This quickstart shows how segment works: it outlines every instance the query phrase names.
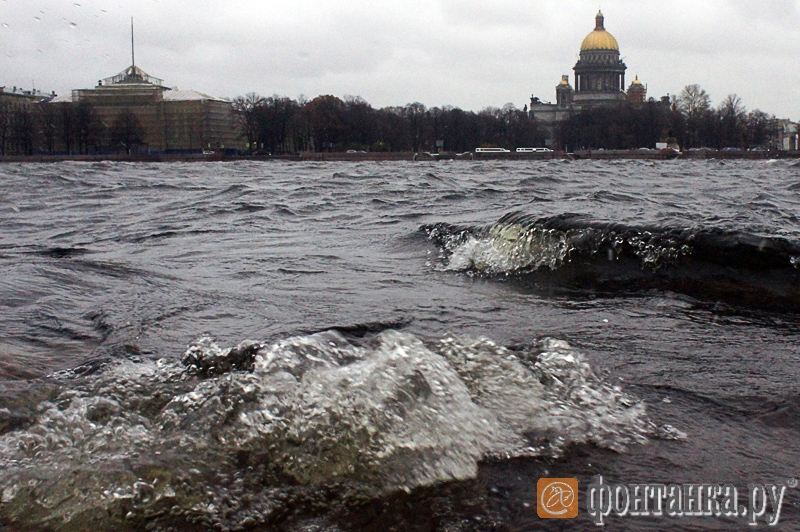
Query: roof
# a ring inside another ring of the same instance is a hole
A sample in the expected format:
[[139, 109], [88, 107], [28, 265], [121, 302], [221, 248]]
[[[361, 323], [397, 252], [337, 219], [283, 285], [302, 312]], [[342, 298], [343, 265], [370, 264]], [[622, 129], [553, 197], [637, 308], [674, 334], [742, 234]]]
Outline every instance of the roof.
[[618, 42], [612, 34], [605, 30], [594, 30], [584, 39], [581, 45], [581, 51], [596, 50], [609, 50], [618, 51], [619, 47]]
[[596, 17], [596, 26], [594, 30], [586, 36], [581, 45], [581, 51], [598, 50], [606, 50], [619, 51], [619, 46], [615, 37], [604, 28], [604, 15], [599, 11]]
[[72, 96], [71, 94], [61, 94], [50, 100], [49, 99], [49, 103], [70, 103], [73, 101]]
[[129, 84], [136, 83], [144, 83], [159, 86], [163, 85], [163, 81], [162, 79], [151, 76], [135, 65], [132, 65], [116, 75], [102, 80], [103, 85]]
[[168, 90], [163, 93], [163, 97], [165, 101], [201, 101], [205, 100], [226, 101], [221, 98], [216, 98], [200, 92], [192, 90], [187, 90], [171, 89], [173, 90]]

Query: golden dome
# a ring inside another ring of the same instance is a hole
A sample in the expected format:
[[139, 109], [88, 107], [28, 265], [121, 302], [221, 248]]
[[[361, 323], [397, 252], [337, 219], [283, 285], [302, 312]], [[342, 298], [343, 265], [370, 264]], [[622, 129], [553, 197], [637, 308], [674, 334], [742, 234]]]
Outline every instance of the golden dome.
[[632, 85], [642, 85], [641, 81], [639, 80], [638, 75], [636, 75], [634, 80], [632, 83]]
[[604, 30], [595, 30], [585, 37], [581, 45], [581, 51], [594, 50], [610, 50], [619, 51], [619, 46], [617, 41], [613, 35]]
[[583, 41], [581, 45], [581, 51], [598, 50], [606, 50], [619, 51], [619, 46], [617, 41], [612, 34], [605, 30], [604, 25], [604, 16], [599, 11], [596, 17], [596, 26], [595, 30], [588, 34]]

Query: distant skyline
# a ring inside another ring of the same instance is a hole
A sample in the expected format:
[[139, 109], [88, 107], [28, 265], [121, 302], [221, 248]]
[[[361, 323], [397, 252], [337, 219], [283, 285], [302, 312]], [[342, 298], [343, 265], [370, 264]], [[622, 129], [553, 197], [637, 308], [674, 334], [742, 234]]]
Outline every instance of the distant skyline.
[[361, 96], [377, 108], [419, 101], [429, 107], [451, 105], [471, 110], [512, 103], [521, 109], [533, 94], [545, 101], [555, 100], [554, 89], [562, 74], [571, 75], [583, 37], [592, 30], [598, 6], [604, 11], [607, 29], [616, 37], [628, 68], [626, 87], [636, 74], [648, 87], [648, 97], [676, 94], [687, 84], [698, 83], [710, 94], [716, 107], [728, 93], [738, 93], [749, 111], [757, 108], [785, 119], [800, 120], [800, 72], [797, 68], [797, 29], [800, 25], [800, 0], [767, 0], [758, 3], [741, 0], [646, 2], [627, 0], [597, 1], [436, 0], [322, 2], [318, 0], [209, 2], [181, 0], [0, 0], [0, 85], [53, 90], [63, 95], [76, 88], [87, 88], [130, 65], [130, 16], [136, 20], [136, 63], [149, 74], [164, 79], [167, 86], [201, 91], [215, 96], [232, 97], [250, 92], [309, 98], [322, 94]]

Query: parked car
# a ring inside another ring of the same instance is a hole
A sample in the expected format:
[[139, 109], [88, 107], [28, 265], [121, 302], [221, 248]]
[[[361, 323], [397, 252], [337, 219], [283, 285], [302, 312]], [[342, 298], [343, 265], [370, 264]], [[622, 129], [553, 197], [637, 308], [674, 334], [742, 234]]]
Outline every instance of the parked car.
[[475, 151], [477, 153], [510, 153], [510, 150], [503, 148], [496, 147], [493, 147], [489, 148], [476, 148]]

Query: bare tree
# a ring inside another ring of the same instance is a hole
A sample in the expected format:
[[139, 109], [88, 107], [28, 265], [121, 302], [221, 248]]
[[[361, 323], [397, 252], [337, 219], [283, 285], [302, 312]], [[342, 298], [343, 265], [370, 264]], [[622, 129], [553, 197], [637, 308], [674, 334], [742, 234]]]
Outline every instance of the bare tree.
[[711, 109], [711, 101], [709, 95], [697, 84], [692, 84], [684, 87], [680, 95], [673, 103], [686, 121], [686, 146], [698, 146], [701, 142], [701, 131], [708, 114]]
[[111, 140], [113, 144], [118, 145], [124, 148], [127, 154], [131, 154], [134, 148], [142, 144], [144, 137], [144, 129], [135, 114], [129, 110], [123, 110], [116, 118], [111, 128]]
[[332, 151], [342, 139], [345, 129], [344, 117], [345, 111], [345, 103], [337, 97], [330, 95], [321, 95], [308, 102], [305, 107], [307, 111], [315, 151]]
[[711, 106], [711, 100], [709, 95], [697, 83], [685, 86], [677, 100], [678, 107], [687, 119], [697, 118], [703, 115]]
[[415, 102], [406, 105], [403, 110], [403, 116], [408, 121], [412, 151], [418, 152], [423, 142], [424, 132], [425, 127], [426, 107], [421, 103]]
[[88, 153], [90, 144], [96, 139], [99, 124], [94, 107], [88, 102], [82, 101], [75, 105], [75, 126], [76, 138], [79, 152], [84, 153]]
[[64, 103], [62, 104], [58, 104], [61, 108], [60, 118], [59, 122], [60, 126], [60, 136], [66, 153], [71, 155], [75, 136], [75, 111], [73, 105], [70, 103]]
[[58, 119], [57, 108], [49, 102], [42, 102], [37, 106], [38, 114], [38, 119], [44, 141], [44, 145], [47, 152], [52, 154], [55, 150], [55, 143], [58, 127]]
[[741, 98], [735, 94], [729, 94], [719, 106], [719, 113], [721, 130], [720, 134], [721, 144], [728, 146], [745, 147], [746, 141], [746, 109], [742, 102]]
[[775, 118], [759, 110], [754, 110], [747, 115], [747, 141], [750, 146], [764, 146], [768, 140], [768, 130], [770, 121]]
[[12, 131], [13, 143], [16, 153], [24, 155], [32, 155], [35, 137], [35, 123], [33, 115], [27, 107], [23, 107], [16, 110], [13, 115], [12, 122]]
[[723, 117], [730, 117], [738, 120], [742, 120], [746, 113], [746, 109], [740, 97], [735, 94], [730, 94], [721, 102], [719, 109], [720, 112]]
[[0, 102], [0, 155], [5, 155], [11, 119], [10, 106], [7, 102]]
[[257, 150], [257, 145], [259, 130], [259, 121], [258, 119], [259, 109], [264, 105], [265, 99], [256, 93], [250, 92], [244, 96], [240, 96], [235, 98], [232, 103], [233, 109], [239, 118], [239, 121], [251, 152]]

